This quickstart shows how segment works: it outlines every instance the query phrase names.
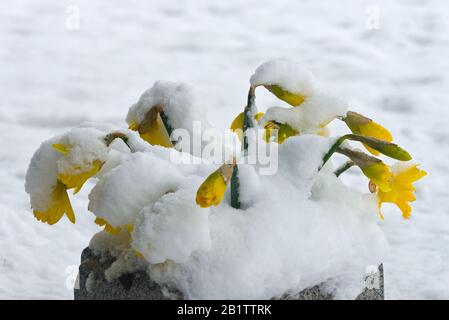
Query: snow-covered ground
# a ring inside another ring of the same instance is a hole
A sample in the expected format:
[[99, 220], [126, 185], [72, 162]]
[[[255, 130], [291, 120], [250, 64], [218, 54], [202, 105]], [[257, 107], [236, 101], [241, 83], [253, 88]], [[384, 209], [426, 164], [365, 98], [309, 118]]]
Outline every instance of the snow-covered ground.
[[[72, 201], [78, 220], [75, 227], [65, 219], [51, 227], [35, 220], [29, 207], [29, 200], [24, 190], [24, 177], [29, 159], [42, 141], [85, 120], [108, 121], [123, 126], [128, 107], [137, 100], [141, 93], [159, 79], [186, 81], [196, 86], [207, 103], [209, 121], [218, 128], [226, 128], [244, 105], [250, 76], [259, 64], [271, 58], [286, 57], [304, 62], [327, 87], [348, 100], [352, 109], [371, 117], [391, 130], [397, 142], [411, 153], [429, 174], [419, 183], [411, 220], [405, 221], [394, 207], [384, 209], [385, 220], [380, 223], [390, 243], [391, 251], [385, 261], [386, 296], [390, 299], [423, 298], [449, 299], [449, 193], [448, 182], [449, 134], [448, 60], [449, 52], [449, 6], [444, 0], [412, 1], [237, 1], [187, 1], [171, 2], [159, 0], [122, 2], [101, 0], [58, 1], [4, 0], [0, 5], [0, 156], [0, 298], [45, 298], [68, 299], [74, 296], [70, 286], [82, 250], [99, 229], [93, 222], [94, 216], [86, 211], [88, 188]], [[366, 190], [366, 181], [355, 168], [343, 179], [361, 190]], [[260, 92], [257, 100], [260, 110], [273, 104], [276, 98]], [[66, 28], [72, 24], [79, 9], [80, 29]], [[342, 132], [343, 126], [334, 125], [334, 133]], [[376, 11], [380, 14], [378, 29], [376, 23]]]

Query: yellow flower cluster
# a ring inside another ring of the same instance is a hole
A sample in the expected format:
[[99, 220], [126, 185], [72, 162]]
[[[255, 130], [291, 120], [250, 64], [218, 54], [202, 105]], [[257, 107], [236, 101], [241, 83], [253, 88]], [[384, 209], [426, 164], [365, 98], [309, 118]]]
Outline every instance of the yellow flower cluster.
[[[377, 192], [379, 208], [386, 202], [396, 204], [401, 211], [403, 217], [407, 219], [410, 217], [412, 209], [409, 203], [416, 200], [414, 194], [415, 188], [412, 184], [428, 174], [423, 170], [419, 169], [417, 164], [413, 164], [409, 165], [403, 164], [391, 167], [379, 160], [374, 163], [369, 163], [368, 165], [358, 164], [365, 176], [369, 178], [371, 183], [377, 187], [372, 191]], [[390, 143], [393, 139], [391, 133], [379, 124], [361, 115], [354, 112], [348, 112], [347, 118], [343, 119], [354, 134], [379, 139], [379, 144], [375, 139], [373, 144], [371, 140], [366, 140], [371, 146], [364, 143], [367, 150], [374, 155], [378, 155], [381, 153], [400, 160], [407, 161], [411, 159], [410, 155], [404, 150], [394, 144]], [[363, 142], [363, 139], [358, 140]]]
[[[404, 218], [410, 217], [411, 209], [409, 203], [415, 200], [413, 183], [425, 176], [426, 172], [419, 169], [417, 165], [405, 166], [402, 171], [398, 170], [393, 171], [390, 167], [379, 159], [369, 156], [361, 152], [340, 148], [340, 144], [346, 139], [357, 141], [362, 143], [370, 154], [377, 156], [381, 154], [402, 161], [410, 161], [411, 157], [408, 152], [393, 143], [393, 136], [385, 127], [358, 113], [350, 111], [342, 119], [353, 134], [341, 137], [336, 144], [323, 159], [323, 165], [335, 151], [348, 155], [355, 165], [359, 166], [363, 173], [370, 181], [370, 185], [374, 186], [379, 200], [379, 209], [382, 203], [388, 202], [395, 203], [400, 209]], [[216, 171], [203, 184], [198, 193], [203, 195], [196, 200], [201, 206], [216, 205], [220, 202], [227, 185]], [[266, 142], [270, 141], [274, 131], [278, 133], [276, 142], [280, 144], [290, 137], [302, 134], [285, 123], [278, 123], [273, 120], [262, 124], [265, 130], [265, 138]], [[276, 84], [262, 85], [280, 99], [295, 107], [299, 106], [308, 98], [301, 94], [291, 92]], [[243, 133], [244, 112], [242, 112], [232, 121], [231, 130], [237, 133], [241, 141]], [[326, 124], [322, 124], [322, 132], [317, 133], [324, 136], [328, 134]], [[256, 122], [261, 120], [264, 114], [260, 112], [254, 117]], [[250, 93], [254, 94], [256, 88], [251, 88]]]
[[[100, 160], [95, 160], [88, 169], [81, 170], [81, 168], [72, 168], [63, 172], [58, 174], [53, 191], [52, 190], [50, 202], [47, 210], [41, 211], [34, 209], [33, 212], [37, 220], [52, 225], [58, 222], [65, 213], [72, 223], [75, 223], [75, 215], [68, 196], [67, 191], [69, 189], [74, 189], [75, 194], [80, 191], [85, 182], [91, 177], [98, 173], [103, 164]], [[52, 147], [57, 151], [61, 153], [65, 156], [68, 156], [70, 152], [70, 146], [63, 144], [53, 144]]]

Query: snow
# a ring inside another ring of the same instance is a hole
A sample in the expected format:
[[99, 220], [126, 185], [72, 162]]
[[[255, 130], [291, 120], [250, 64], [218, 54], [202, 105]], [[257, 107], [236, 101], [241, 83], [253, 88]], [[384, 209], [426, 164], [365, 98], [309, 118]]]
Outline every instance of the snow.
[[254, 167], [243, 165], [241, 171], [243, 210], [234, 210], [226, 201], [209, 209], [201, 209], [194, 201], [197, 188], [206, 177], [183, 173], [189, 178], [184, 178], [170, 162], [148, 153], [135, 153], [100, 180], [91, 193], [89, 207], [94, 213], [110, 222], [113, 226], [134, 225], [130, 238], [120, 233], [120, 240], [112, 239], [111, 243], [105, 243], [110, 238], [102, 232], [91, 241], [90, 247], [101, 253], [108, 251], [118, 259], [106, 272], [108, 280], [144, 266], [133, 256], [136, 251], [148, 262], [147, 269], [156, 281], [173, 285], [181, 291], [186, 299], [268, 299], [289, 292], [297, 292], [317, 283], [331, 279], [327, 289], [334, 291], [339, 298], [355, 298], [363, 288], [363, 270], [369, 265], [379, 265], [388, 250], [384, 236], [377, 223], [378, 210], [375, 196], [351, 190], [334, 177], [330, 164], [318, 173], [323, 157], [336, 140], [315, 135], [303, 135], [291, 138], [279, 146], [279, 168], [275, 175], [258, 176]]
[[196, 205], [194, 197], [196, 189], [189, 190], [181, 190], [164, 195], [154, 204], [143, 209], [140, 214], [135, 224], [136, 226], [132, 236], [133, 241], [132, 245], [138, 252], [142, 253], [146, 260], [153, 264], [162, 263], [170, 260], [176, 263], [182, 262], [186, 262], [195, 251], [200, 250], [206, 251], [211, 250], [208, 218], [209, 214], [209, 209], [203, 209]]
[[186, 83], [181, 83], [166, 81], [156, 81], [153, 86], [142, 94], [138, 102], [131, 107], [126, 118], [127, 122], [137, 121], [138, 124], [143, 121], [147, 112], [154, 106], [161, 106], [168, 119], [169, 123], [173, 129], [183, 128], [193, 133], [193, 125], [194, 121], [200, 121], [206, 128], [208, 127], [207, 118], [207, 111], [201, 103], [193, 87]]
[[89, 195], [89, 210], [97, 216], [106, 220], [114, 227], [121, 227], [129, 224], [133, 225], [138, 213], [142, 208], [155, 202], [163, 195], [168, 192], [173, 192], [177, 190], [184, 179], [177, 171], [177, 170], [170, 162], [161, 160], [153, 155], [145, 153], [135, 153], [114, 169], [96, 184]]
[[[179, 150], [185, 150], [199, 156], [202, 154], [196, 154], [191, 146], [196, 138], [201, 136], [202, 132], [211, 127], [207, 120], [207, 110], [200, 100], [193, 86], [186, 83], [166, 81], [156, 81], [152, 87], [143, 93], [137, 103], [133, 104], [129, 110], [126, 119], [127, 123], [130, 124], [135, 121], [138, 125], [144, 120], [146, 115], [149, 110], [156, 106], [161, 107], [168, 120], [168, 124], [173, 130], [177, 130], [171, 136], [172, 140], [178, 141], [175, 147]], [[182, 139], [178, 140], [173, 138], [181, 134], [179, 130], [185, 130], [189, 135], [191, 139]]]
[[130, 235], [131, 234], [124, 229], [117, 235], [112, 235], [103, 231], [94, 235], [90, 241], [89, 246], [96, 255], [110, 255], [116, 259], [112, 264], [105, 272], [105, 277], [109, 282], [128, 272], [141, 271], [146, 269], [147, 263], [136, 255], [134, 250], [129, 245], [131, 241]]
[[321, 131], [323, 127], [338, 117], [345, 116], [347, 111], [347, 103], [340, 98], [321, 92], [313, 95], [301, 104], [300, 108], [293, 108], [273, 107], [269, 108], [260, 121], [262, 123], [274, 120], [280, 123], [286, 123], [294, 129], [302, 134], [307, 133], [317, 133]]
[[[0, 298], [72, 299], [73, 291], [69, 283], [79, 262], [81, 251], [100, 228], [93, 223], [94, 216], [87, 212], [87, 194], [92, 183], [88, 183], [72, 202], [77, 218], [76, 226], [63, 219], [54, 227], [39, 223], [31, 215], [28, 197], [23, 188], [26, 169], [33, 154], [43, 141], [85, 121], [109, 121], [123, 128], [127, 109], [155, 80], [164, 79], [193, 83], [208, 108], [208, 120], [216, 127], [225, 128], [244, 107], [249, 78], [258, 65], [264, 61], [282, 56], [301, 61], [320, 79], [320, 85], [347, 99], [351, 109], [366, 115], [389, 129], [398, 143], [411, 153], [428, 175], [417, 184], [417, 197], [410, 221], [404, 221], [394, 206], [383, 205], [385, 220], [376, 222], [386, 235], [391, 249], [384, 261], [387, 299], [449, 298], [449, 253], [446, 246], [449, 240], [447, 173], [447, 160], [449, 156], [447, 116], [448, 86], [443, 70], [447, 70], [449, 52], [445, 0], [377, 2], [380, 13], [380, 27], [366, 28], [367, 10], [373, 2], [349, 0], [344, 2], [288, 1], [265, 2], [241, 1], [182, 3], [132, 1], [126, 6], [111, 5], [105, 1], [78, 1], [81, 21], [79, 30], [67, 30], [64, 23], [68, 2], [32, 1], [3, 1], [1, 10], [0, 85], [0, 132], [3, 143], [0, 153], [0, 210], [3, 222], [0, 226], [0, 240], [3, 245], [0, 257]], [[356, 167], [341, 176], [344, 183], [365, 192], [367, 182]], [[257, 102], [260, 112], [279, 101], [265, 90], [257, 89]], [[347, 133], [345, 126], [336, 121], [332, 122], [332, 134]]]
[[[310, 185], [299, 188], [285, 170], [290, 170], [287, 166], [280, 169], [276, 177], [262, 176], [261, 187], [255, 196], [257, 200], [246, 210], [235, 210], [225, 203], [217, 207], [212, 207], [209, 218], [211, 241], [211, 248], [207, 251], [197, 251], [184, 263], [168, 263], [161, 265], [149, 265], [150, 275], [159, 282], [173, 284], [178, 288], [190, 299], [266, 299], [281, 295], [286, 292], [296, 292], [327, 279], [333, 279], [335, 286], [330, 286], [327, 290], [336, 290], [337, 297], [354, 299], [363, 287], [362, 277], [354, 277], [354, 274], [363, 274], [367, 265], [375, 265], [382, 261], [382, 256], [387, 252], [386, 242], [377, 223], [377, 204], [374, 196], [361, 194], [346, 187], [331, 173], [322, 173], [315, 179], [318, 184], [311, 199], [307, 199], [305, 191]], [[314, 162], [306, 156], [302, 156], [304, 162]], [[291, 176], [301, 179], [295, 171]]]
[[317, 84], [312, 74], [308, 69], [297, 62], [286, 59], [275, 59], [264, 63], [258, 67], [250, 79], [251, 86], [268, 85], [277, 85], [286, 90], [292, 93], [298, 94], [307, 97], [312, 96], [315, 92]]

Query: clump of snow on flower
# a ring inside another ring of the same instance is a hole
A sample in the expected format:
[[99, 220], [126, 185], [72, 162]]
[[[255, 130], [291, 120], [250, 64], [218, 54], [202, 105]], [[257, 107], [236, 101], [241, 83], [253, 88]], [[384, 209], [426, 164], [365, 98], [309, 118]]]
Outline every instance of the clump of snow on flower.
[[302, 65], [287, 59], [275, 59], [264, 63], [257, 68], [254, 74], [250, 77], [250, 82], [252, 86], [265, 85], [277, 85], [292, 93], [300, 94], [306, 97], [313, 95], [317, 85], [313, 75], [306, 67]]
[[66, 135], [63, 135], [56, 143], [62, 144], [68, 146], [70, 151], [58, 160], [58, 171], [74, 174], [81, 172], [84, 170], [89, 169], [93, 161], [98, 160], [103, 162], [106, 160], [108, 153], [108, 148], [104, 140], [105, 136], [105, 133], [94, 128], [75, 128]]
[[150, 109], [156, 106], [161, 107], [164, 113], [167, 117], [168, 123], [173, 130], [180, 129], [185, 129], [190, 135], [190, 139], [180, 141], [176, 146], [179, 150], [193, 150], [190, 148], [195, 138], [200, 138], [203, 130], [210, 128], [210, 124], [207, 120], [207, 110], [201, 101], [193, 86], [182, 82], [160, 81], [156, 81], [152, 87], [143, 93], [137, 103], [133, 104], [129, 110], [126, 119], [128, 125], [134, 121], [138, 124], [144, 120], [147, 113]]
[[137, 121], [139, 123], [144, 120], [146, 114], [152, 107], [157, 106], [162, 107], [168, 118], [169, 123], [173, 129], [180, 128], [184, 128], [190, 131], [192, 130], [192, 125], [194, 120], [204, 122], [204, 126], [208, 126], [206, 118], [207, 111], [200, 101], [193, 87], [188, 84], [179, 82], [163, 81], [156, 81], [152, 87], [143, 93], [138, 101], [130, 109], [126, 118], [127, 122]]
[[97, 216], [106, 220], [114, 227], [120, 227], [129, 224], [133, 224], [138, 214], [142, 208], [155, 202], [162, 196], [167, 193], [176, 191], [183, 180], [183, 176], [178, 173], [176, 169], [169, 161], [165, 161], [151, 154], [139, 152], [131, 155], [120, 165], [113, 169], [102, 179], [98, 182], [89, 195], [89, 210]]
[[165, 262], [167, 260], [171, 260], [175, 262], [187, 262], [194, 251], [201, 250], [210, 250], [210, 245], [209, 224], [208, 220], [209, 210], [198, 207], [195, 202], [195, 190], [181, 190], [176, 192], [168, 193], [161, 197], [158, 201], [142, 210], [136, 222], [136, 226], [132, 236], [133, 240], [132, 246], [139, 252], [142, 253], [148, 262], [154, 264]]
[[[26, 174], [25, 185], [25, 190], [30, 195], [31, 201], [31, 205], [35, 210], [42, 211], [47, 210], [51, 199], [51, 194], [57, 182], [57, 175], [61, 173], [76, 174], [81, 172], [89, 168], [95, 160], [105, 161], [108, 154], [108, 148], [104, 142], [105, 132], [91, 127], [79, 127], [57, 136], [42, 143], [33, 156]], [[53, 148], [53, 144], [61, 144], [68, 147], [69, 152], [65, 155]]]
[[320, 92], [305, 100], [299, 107], [291, 108], [273, 107], [269, 108], [260, 122], [262, 123], [273, 120], [281, 123], [285, 123], [289, 125], [294, 129], [298, 131], [302, 134], [307, 133], [317, 133], [326, 125], [333, 120], [346, 114], [348, 106], [344, 100], [326, 93]]

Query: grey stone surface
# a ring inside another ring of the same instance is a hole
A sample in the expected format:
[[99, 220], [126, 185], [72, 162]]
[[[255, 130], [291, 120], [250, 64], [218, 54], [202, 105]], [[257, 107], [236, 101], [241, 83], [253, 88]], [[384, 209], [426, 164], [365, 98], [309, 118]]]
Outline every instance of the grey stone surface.
[[[162, 287], [158, 284], [150, 279], [147, 273], [143, 271], [122, 275], [119, 279], [109, 282], [105, 279], [104, 272], [114, 261], [114, 258], [110, 256], [103, 257], [97, 256], [87, 247], [81, 255], [81, 263], [79, 268], [78, 283], [78, 288], [75, 288], [74, 296], [75, 300], [158, 300], [183, 299], [182, 295], [177, 289], [166, 287]], [[384, 280], [383, 267], [381, 264], [376, 274], [367, 275], [367, 282], [369, 288], [365, 288], [363, 292], [355, 299], [360, 300], [384, 300]], [[333, 300], [332, 294], [326, 292], [318, 285], [312, 287], [295, 294], [284, 295], [273, 299], [290, 300]]]
[[103, 257], [97, 256], [88, 248], [85, 248], [81, 256], [81, 263], [79, 267], [78, 281], [74, 291], [74, 300], [158, 300], [181, 299], [181, 294], [175, 290], [167, 287], [163, 287], [151, 280], [146, 272], [141, 271], [123, 275], [119, 278], [110, 282], [105, 279], [104, 271], [116, 260], [110, 256]]

